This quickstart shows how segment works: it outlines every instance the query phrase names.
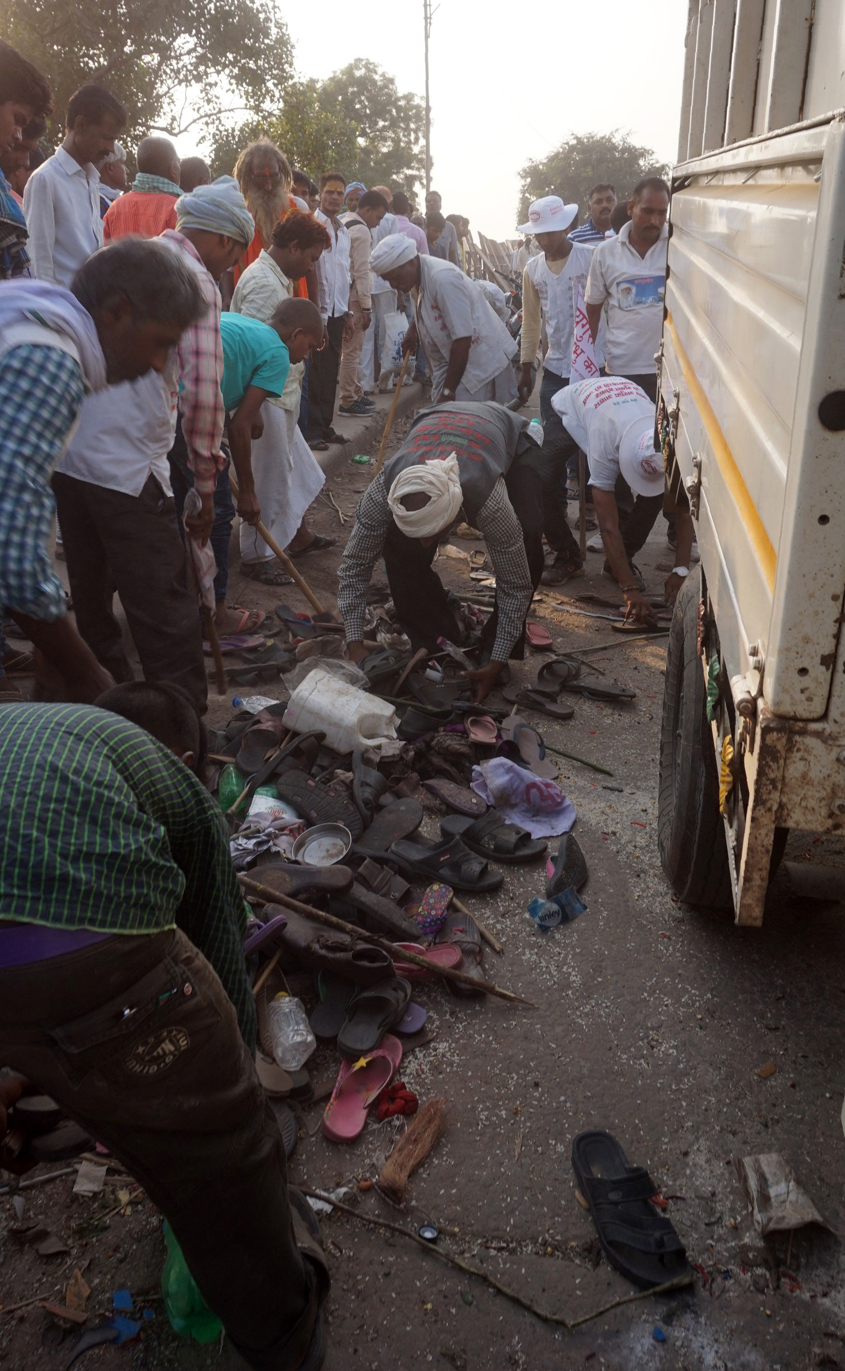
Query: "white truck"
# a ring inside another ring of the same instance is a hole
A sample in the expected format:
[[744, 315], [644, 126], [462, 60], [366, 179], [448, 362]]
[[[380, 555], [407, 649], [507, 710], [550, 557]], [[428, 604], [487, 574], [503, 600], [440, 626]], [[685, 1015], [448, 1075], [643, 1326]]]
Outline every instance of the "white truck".
[[674, 168], [658, 414], [666, 455], [677, 462], [691, 503], [701, 561], [678, 596], [668, 647], [660, 764], [659, 842], [662, 864], [677, 896], [695, 906], [733, 905], [737, 924], [760, 925], [767, 886], [790, 828], [818, 833], [845, 830], [845, 286], [845, 0], [690, 0], [678, 165]]

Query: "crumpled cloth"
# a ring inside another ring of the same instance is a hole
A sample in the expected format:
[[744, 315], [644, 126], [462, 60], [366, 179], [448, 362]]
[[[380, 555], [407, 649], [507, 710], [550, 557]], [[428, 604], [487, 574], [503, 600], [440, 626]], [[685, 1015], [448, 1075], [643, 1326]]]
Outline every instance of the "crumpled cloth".
[[533, 839], [559, 835], [569, 831], [576, 820], [576, 807], [553, 780], [539, 777], [532, 772], [503, 757], [495, 757], [473, 767], [471, 788], [499, 813], [505, 821], [519, 826], [527, 831]]
[[418, 1108], [418, 1097], [406, 1087], [402, 1081], [396, 1081], [381, 1092], [377, 1104], [377, 1115], [379, 1122], [398, 1115], [412, 1115], [416, 1113]]

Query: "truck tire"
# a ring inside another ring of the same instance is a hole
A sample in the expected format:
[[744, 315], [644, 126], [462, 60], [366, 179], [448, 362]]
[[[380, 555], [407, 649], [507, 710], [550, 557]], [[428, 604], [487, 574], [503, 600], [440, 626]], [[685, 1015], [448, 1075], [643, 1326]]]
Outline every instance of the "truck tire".
[[710, 727], [706, 717], [706, 688], [697, 646], [698, 607], [701, 595], [701, 568], [690, 572], [677, 598], [668, 641], [660, 751], [658, 817], [658, 842], [662, 867], [675, 895], [684, 903], [716, 909], [732, 908], [733, 901], [724, 824], [719, 811], [719, 780]]

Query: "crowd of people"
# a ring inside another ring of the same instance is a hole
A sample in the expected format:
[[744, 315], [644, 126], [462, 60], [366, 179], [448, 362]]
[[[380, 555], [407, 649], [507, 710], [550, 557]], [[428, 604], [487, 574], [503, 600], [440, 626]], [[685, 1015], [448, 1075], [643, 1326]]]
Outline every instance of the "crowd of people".
[[[367, 489], [339, 571], [338, 601], [351, 660], [363, 660], [367, 581], [383, 557], [397, 616], [414, 649], [461, 638], [462, 628], [432, 566], [437, 545], [463, 516], [483, 534], [496, 577], [496, 607], [482, 631], [473, 685], [480, 702], [524, 649], [526, 615], [540, 579], [555, 585], [584, 572], [567, 516], [567, 470], [583, 451], [606, 564], [637, 621], [653, 617], [634, 559], [663, 508], [677, 553], [665, 590], [671, 602], [688, 571], [693, 527], [678, 478], [666, 478], [655, 424], [656, 370], [665, 283], [669, 186], [648, 176], [619, 204], [612, 184], [595, 185], [581, 226], [577, 207], [552, 194], [532, 203], [514, 265], [520, 273], [524, 316], [518, 345], [501, 285], [468, 275], [469, 222], [430, 192], [420, 213], [404, 190], [298, 169], [264, 136], [243, 150], [230, 174], [216, 176], [200, 157], [181, 159], [168, 137], [144, 136], [129, 157], [126, 108], [109, 89], [86, 84], [68, 101], [61, 144], [49, 152], [50, 83], [23, 55], [0, 43], [0, 675], [27, 656], [3, 636], [10, 626], [34, 647], [38, 704], [25, 703], [7, 677], [0, 681], [0, 831], [6, 856], [0, 875], [0, 1063], [27, 1073], [116, 1152], [168, 1217], [204, 1295], [252, 1367], [318, 1368], [324, 1351], [320, 1308], [328, 1283], [308, 1211], [287, 1188], [279, 1135], [254, 1074], [255, 1016], [241, 949], [246, 920], [221, 814], [198, 779], [208, 690], [197, 592], [185, 548], [212, 549], [216, 632], [221, 639], [260, 628], [262, 613], [229, 600], [230, 535], [238, 514], [241, 571], [264, 586], [290, 580], [261, 531], [296, 560], [332, 546], [307, 520], [324, 478], [315, 453], [346, 442], [336, 418], [370, 414], [373, 390], [398, 383], [398, 367], [385, 365], [385, 342], [399, 319], [405, 372], [431, 389], [405, 440]], [[533, 394], [540, 357], [542, 437], [517, 410]], [[136, 684], [113, 603], [118, 594], [144, 677]], [[52, 560], [55, 516], [74, 611]]]

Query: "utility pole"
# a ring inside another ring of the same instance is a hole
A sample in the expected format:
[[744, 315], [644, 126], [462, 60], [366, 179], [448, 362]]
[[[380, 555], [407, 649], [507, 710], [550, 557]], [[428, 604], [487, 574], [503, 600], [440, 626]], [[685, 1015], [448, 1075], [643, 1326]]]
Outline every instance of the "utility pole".
[[427, 195], [431, 187], [431, 149], [430, 145], [431, 123], [430, 89], [429, 76], [429, 41], [433, 14], [437, 11], [432, 9], [431, 0], [423, 0], [424, 20], [425, 85], [425, 190]]

